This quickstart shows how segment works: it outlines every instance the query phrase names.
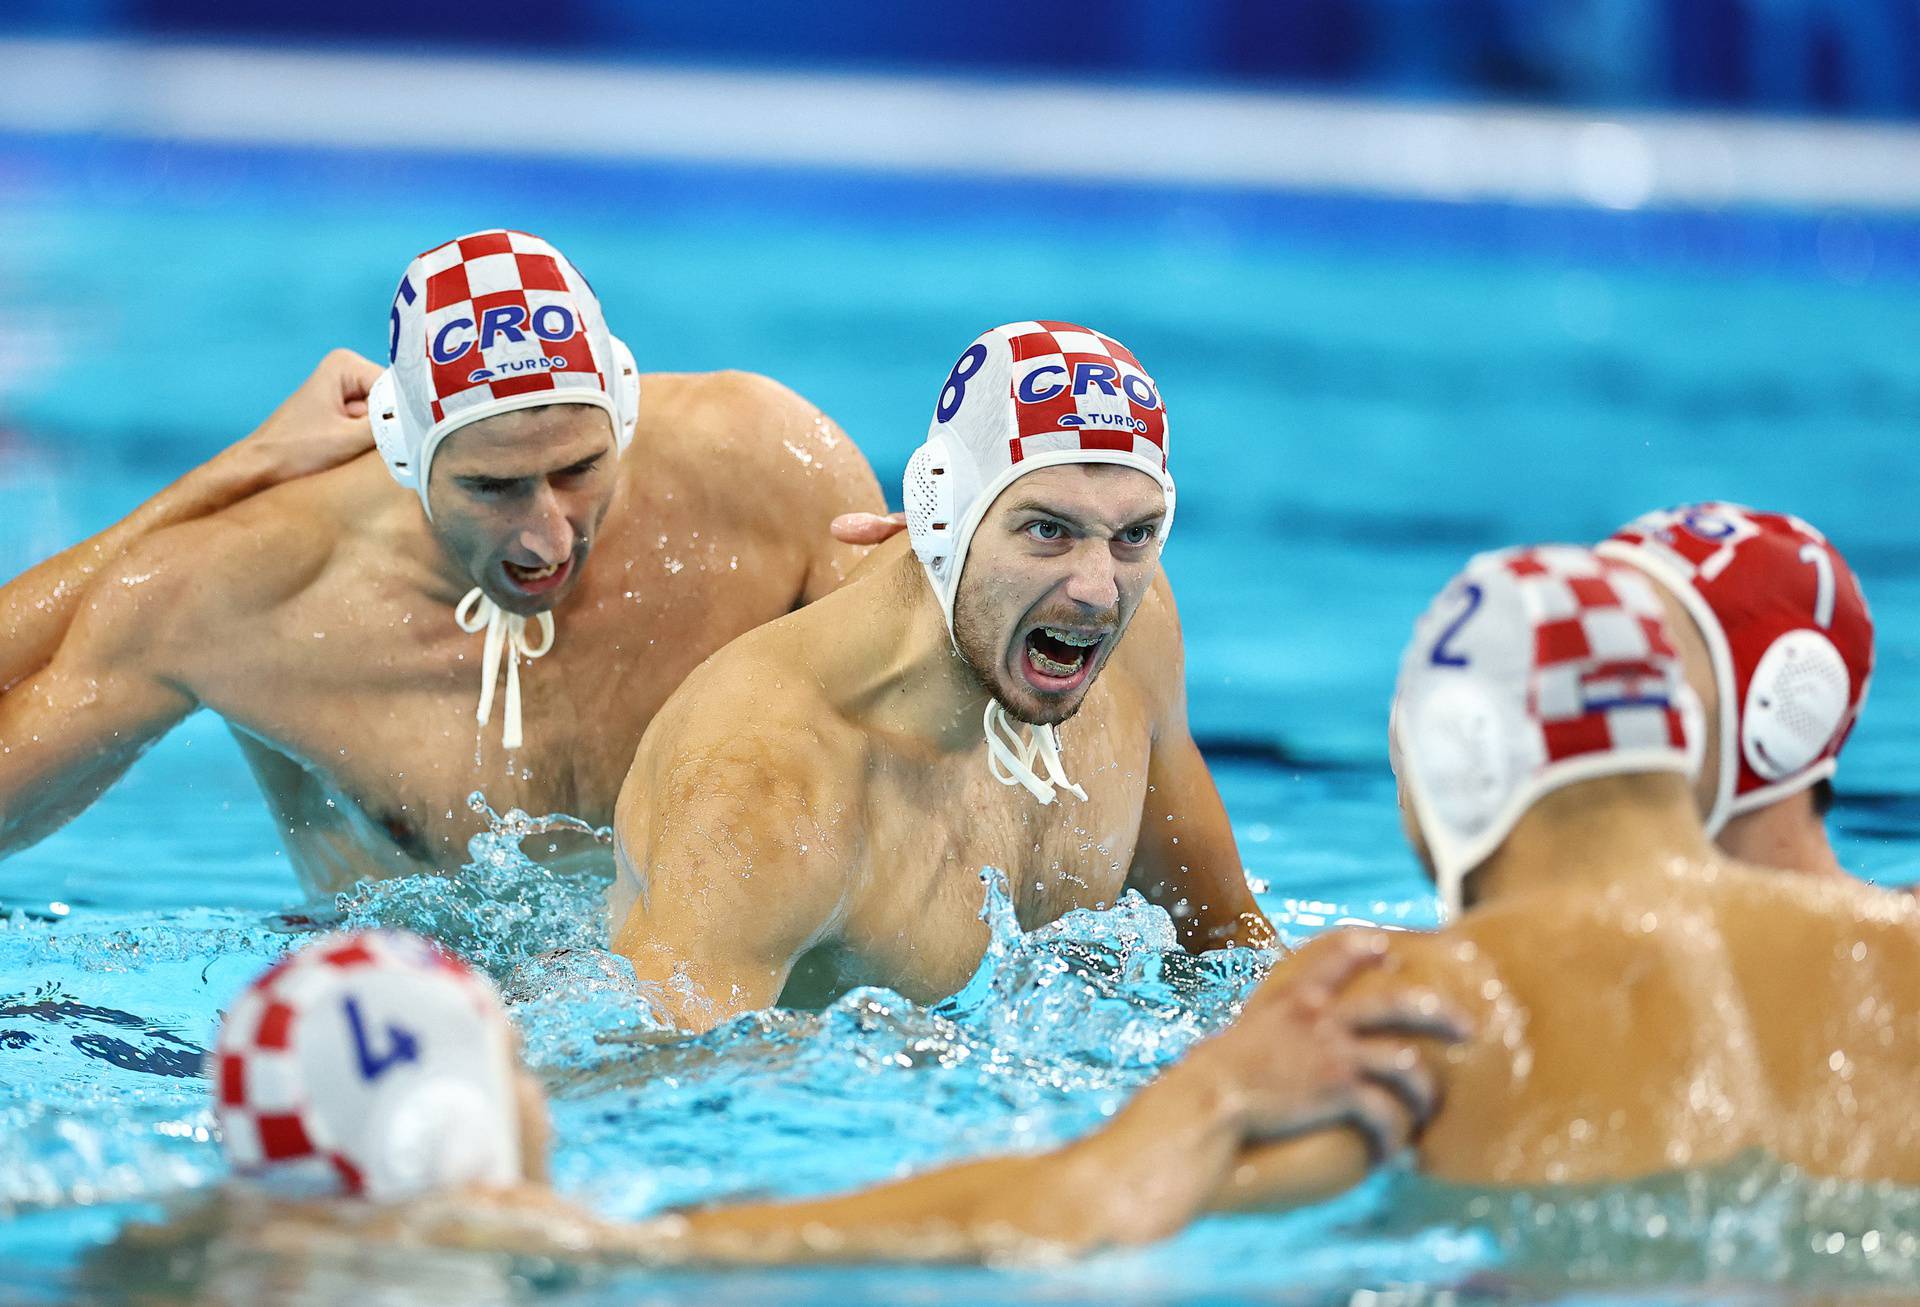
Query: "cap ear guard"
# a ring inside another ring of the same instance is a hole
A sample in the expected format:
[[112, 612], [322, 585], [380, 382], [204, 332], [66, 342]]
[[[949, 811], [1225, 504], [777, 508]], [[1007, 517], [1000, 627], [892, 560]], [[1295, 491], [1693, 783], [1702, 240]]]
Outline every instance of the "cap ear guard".
[[368, 414], [377, 450], [395, 481], [406, 489], [419, 489], [420, 469], [414, 465], [412, 451], [419, 443], [408, 437], [409, 416], [398, 395], [398, 384], [393, 369], [389, 367], [381, 373], [368, 394]]
[[616, 411], [616, 452], [622, 455], [631, 444], [638, 421], [640, 393], [640, 378], [634, 355], [623, 341], [608, 334], [613, 355], [614, 372], [609, 385]]
[[[1818, 631], [1803, 628], [1784, 633], [1769, 646], [1754, 670], [1741, 716], [1741, 748], [1749, 767], [1764, 780], [1777, 784], [1814, 765], [1829, 748], [1847, 723], [1852, 686], [1845, 660], [1831, 640]], [[1803, 779], [1808, 785], [1834, 771], [1834, 759], [1828, 759]]]
[[931, 436], [912, 454], [904, 477], [903, 498], [913, 548], [924, 567], [942, 577], [952, 562], [957, 526], [954, 498], [953, 469], [945, 440], [938, 436]]
[[473, 1086], [443, 1079], [404, 1086], [397, 1086], [368, 1110], [365, 1193], [376, 1200], [392, 1200], [475, 1184], [498, 1188], [510, 1186], [520, 1178], [522, 1167], [517, 1121], [502, 1123], [499, 1108]]

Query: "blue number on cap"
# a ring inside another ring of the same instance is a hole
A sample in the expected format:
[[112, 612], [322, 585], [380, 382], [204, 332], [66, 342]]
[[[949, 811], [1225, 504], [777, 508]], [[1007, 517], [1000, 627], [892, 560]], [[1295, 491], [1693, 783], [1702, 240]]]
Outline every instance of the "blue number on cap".
[[987, 350], [983, 344], [976, 343], [965, 352], [956, 363], [942, 389], [936, 414], [937, 421], [944, 423], [950, 420], [958, 410], [963, 400], [967, 381], [978, 373], [987, 360]]
[[402, 278], [390, 316], [390, 338], [389, 361], [391, 365], [397, 362], [398, 341], [401, 329], [401, 302], [410, 305], [416, 300], [416, 294], [407, 277]]
[[1451, 651], [1447, 648], [1448, 643], [1458, 634], [1480, 605], [1484, 597], [1481, 585], [1469, 583], [1464, 589], [1468, 605], [1447, 627], [1436, 642], [1430, 654], [1430, 661], [1433, 666], [1466, 667], [1469, 661], [1465, 654]]
[[346, 998], [344, 1007], [353, 1041], [360, 1072], [364, 1080], [375, 1080], [398, 1063], [417, 1061], [419, 1056], [417, 1036], [395, 1025], [387, 1025], [388, 1048], [384, 1053], [370, 1049], [366, 1029], [355, 999]]

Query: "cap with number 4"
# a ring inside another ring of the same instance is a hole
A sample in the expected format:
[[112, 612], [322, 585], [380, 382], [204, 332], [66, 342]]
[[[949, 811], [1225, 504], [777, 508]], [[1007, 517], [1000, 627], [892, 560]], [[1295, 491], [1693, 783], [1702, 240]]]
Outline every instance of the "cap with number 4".
[[1675, 595], [1696, 622], [1708, 650], [1719, 707], [1719, 778], [1707, 828], [1715, 834], [1735, 815], [1760, 808], [1830, 777], [1865, 700], [1873, 665], [1873, 624], [1861, 587], [1843, 557], [1819, 531], [1797, 517], [1718, 502], [1706, 502], [1645, 514], [1597, 547], [1600, 554], [1636, 565]]
[[350, 1194], [388, 1201], [465, 1183], [509, 1187], [523, 1174], [515, 1082], [519, 1071], [508, 1020], [490, 982], [429, 941], [401, 931], [367, 931], [325, 937], [269, 970], [242, 993], [224, 1019], [211, 1068], [223, 1147], [236, 1172], [297, 1192]]

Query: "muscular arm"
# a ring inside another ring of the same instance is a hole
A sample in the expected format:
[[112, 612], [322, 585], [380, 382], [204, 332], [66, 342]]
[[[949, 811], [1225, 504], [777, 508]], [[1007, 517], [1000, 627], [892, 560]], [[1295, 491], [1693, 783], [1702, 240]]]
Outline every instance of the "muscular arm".
[[132, 548], [159, 530], [206, 516], [270, 486], [344, 461], [371, 447], [372, 438], [365, 416], [365, 395], [380, 370], [350, 351], [337, 350], [253, 433], [173, 483], [121, 521], [29, 570], [0, 589], [0, 692], [9, 691], [51, 663], [99, 575], [116, 564]]
[[1145, 803], [1128, 885], [1170, 912], [1183, 945], [1192, 953], [1236, 945], [1269, 947], [1276, 936], [1249, 889], [1226, 811], [1188, 726], [1183, 647], [1170, 588], [1162, 574], [1137, 617], [1127, 640], [1144, 635], [1144, 647], [1130, 652], [1148, 672], [1140, 681], [1157, 714]]
[[[719, 705], [697, 685], [674, 699], [650, 727], [620, 795], [615, 822], [620, 876], [637, 882], [640, 894], [613, 933], [614, 949], [631, 960], [639, 980], [657, 989], [667, 1017], [685, 1028], [703, 1031], [743, 1011], [773, 1005], [799, 956], [826, 935], [839, 911], [848, 849], [842, 829], [814, 816], [841, 807], [816, 792], [813, 773], [824, 772], [818, 748], [747, 716], [756, 711], [752, 699]], [[745, 693], [765, 687], [749, 677]]]
[[120, 567], [98, 578], [43, 665], [0, 694], [0, 857], [36, 843], [89, 805], [150, 745], [196, 706], [192, 695], [157, 671], [153, 653], [171, 616], [165, 610], [173, 589], [168, 580], [138, 571], [153, 542], [122, 559]]

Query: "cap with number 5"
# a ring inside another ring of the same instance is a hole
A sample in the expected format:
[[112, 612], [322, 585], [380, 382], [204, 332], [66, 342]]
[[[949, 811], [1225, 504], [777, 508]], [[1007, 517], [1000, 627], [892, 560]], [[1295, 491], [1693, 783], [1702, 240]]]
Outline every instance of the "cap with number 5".
[[1765, 806], [1833, 775], [1842, 748], [1864, 704], [1873, 665], [1873, 624], [1861, 587], [1843, 557], [1820, 532], [1799, 518], [1720, 502], [1706, 502], [1645, 514], [1598, 546], [1598, 553], [1636, 565], [1672, 593], [1693, 617], [1708, 651], [1718, 703], [1719, 777], [1706, 825], [1713, 835], [1733, 816]]

